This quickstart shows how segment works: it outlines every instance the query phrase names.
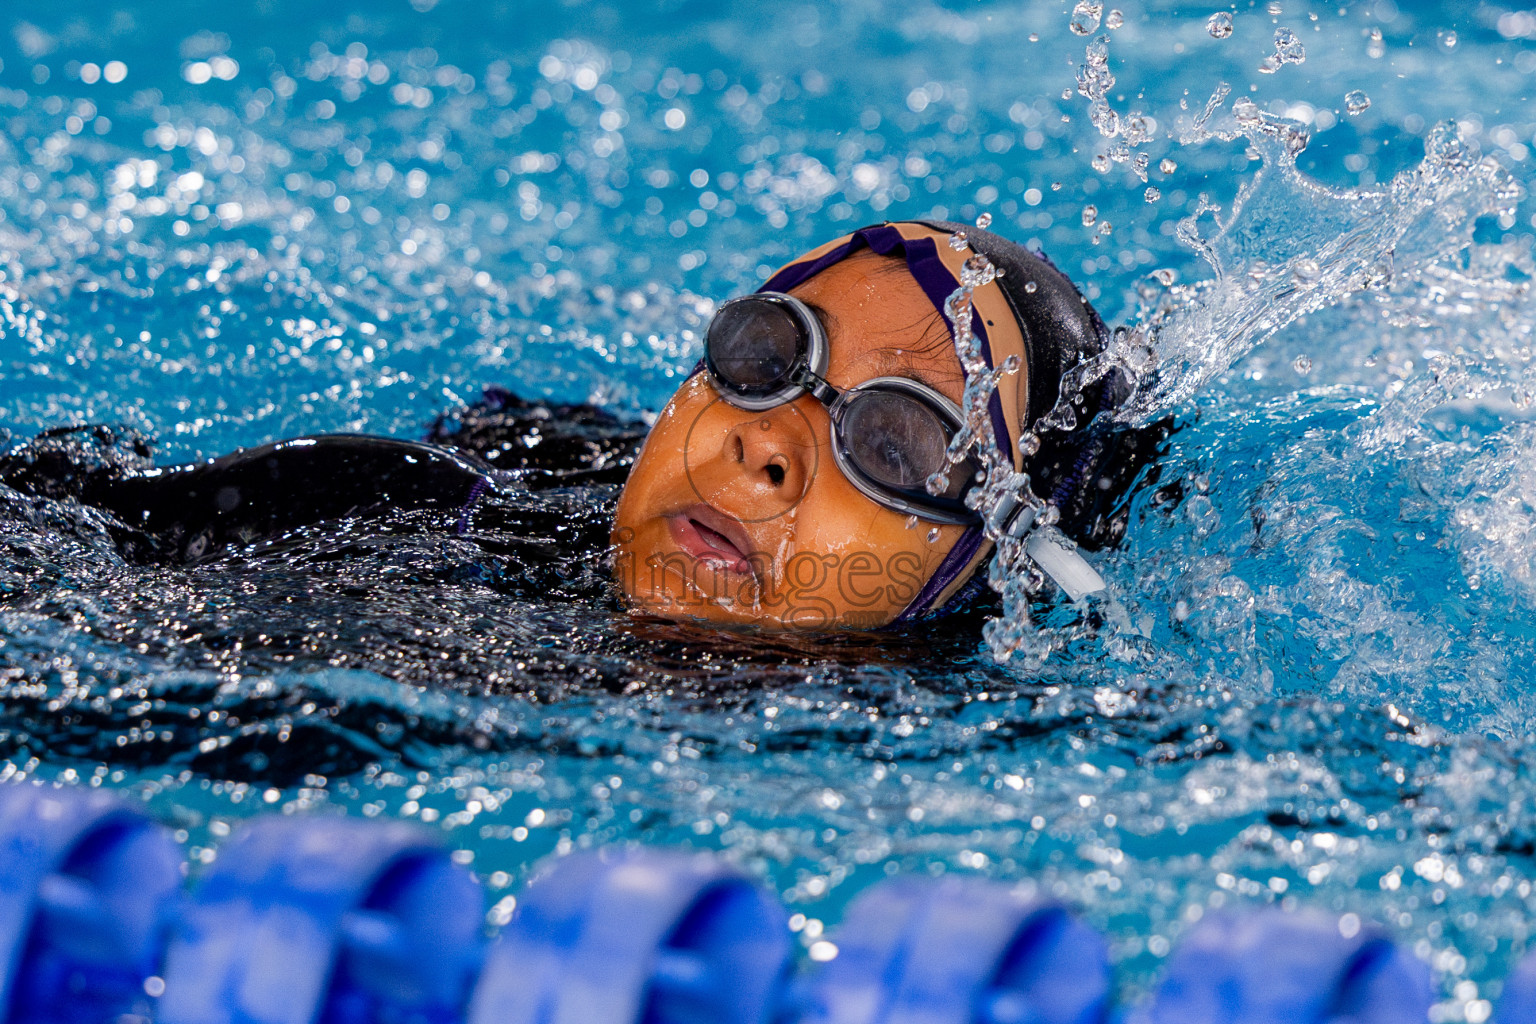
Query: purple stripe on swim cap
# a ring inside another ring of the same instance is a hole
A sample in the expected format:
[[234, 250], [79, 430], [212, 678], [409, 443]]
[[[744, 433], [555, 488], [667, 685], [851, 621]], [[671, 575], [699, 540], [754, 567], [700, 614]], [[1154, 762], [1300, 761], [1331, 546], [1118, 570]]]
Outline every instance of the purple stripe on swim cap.
[[[946, 588], [962, 575], [986, 538], [982, 526], [976, 525], [967, 528], [916, 596], [901, 613], [892, 621], [892, 625], [907, 623], [924, 617], [933, 609], [929, 607]], [[957, 600], [964, 591], [963, 587], [955, 596]]]

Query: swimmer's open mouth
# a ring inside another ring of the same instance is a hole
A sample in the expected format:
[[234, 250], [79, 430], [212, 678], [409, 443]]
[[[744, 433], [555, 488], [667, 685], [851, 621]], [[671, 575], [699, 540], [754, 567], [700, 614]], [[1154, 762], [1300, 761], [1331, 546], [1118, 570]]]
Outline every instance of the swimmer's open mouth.
[[720, 566], [730, 571], [755, 576], [755, 571], [750, 559], [751, 545], [738, 524], [708, 506], [697, 506], [666, 517], [672, 537], [683, 551], [702, 561]]

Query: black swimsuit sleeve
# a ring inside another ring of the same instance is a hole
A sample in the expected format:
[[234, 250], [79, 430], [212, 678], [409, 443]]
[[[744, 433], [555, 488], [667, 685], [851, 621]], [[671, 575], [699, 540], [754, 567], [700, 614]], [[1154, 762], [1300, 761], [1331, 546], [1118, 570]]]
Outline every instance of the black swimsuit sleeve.
[[306, 437], [244, 449], [210, 461], [116, 475], [96, 475], [86, 482], [79, 495], [81, 502], [109, 511], [151, 544], [145, 555], [192, 561], [220, 547], [275, 537], [297, 528], [331, 520], [409, 510], [441, 511], [448, 526], [492, 485], [485, 466], [463, 454], [430, 444], [372, 436], [343, 434]]

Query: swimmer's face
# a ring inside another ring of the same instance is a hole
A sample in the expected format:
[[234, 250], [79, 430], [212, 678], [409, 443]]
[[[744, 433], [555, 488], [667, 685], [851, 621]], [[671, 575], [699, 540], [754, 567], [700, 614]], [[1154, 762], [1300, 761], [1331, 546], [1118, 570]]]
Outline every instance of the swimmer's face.
[[[827, 410], [810, 395], [760, 413], [726, 404], [701, 372], [687, 380], [659, 415], [620, 498], [613, 533], [618, 583], [635, 610], [671, 618], [794, 629], [860, 629], [887, 624], [905, 609], [963, 533], [965, 527], [917, 521], [873, 502], [844, 477], [834, 462]], [[960, 403], [964, 379], [946, 328], [923, 292], [898, 261], [866, 253], [835, 264], [791, 292], [822, 315], [830, 346], [826, 378], [841, 390], [880, 376], [906, 376], [920, 381]]]

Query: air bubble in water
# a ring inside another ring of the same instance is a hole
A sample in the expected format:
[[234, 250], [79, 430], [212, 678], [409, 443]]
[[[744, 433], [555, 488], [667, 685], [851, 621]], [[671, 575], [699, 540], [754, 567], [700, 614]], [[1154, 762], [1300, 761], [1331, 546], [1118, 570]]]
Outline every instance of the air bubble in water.
[[1360, 90], [1352, 90], [1345, 95], [1344, 100], [1346, 111], [1351, 115], [1361, 114], [1371, 106], [1371, 101], [1368, 95]]
[[1159, 165], [1159, 170], [1166, 175], [1174, 173], [1177, 168], [1177, 164], [1172, 158], [1164, 158]]
[[1102, 12], [1102, 3], [1097, 0], [1078, 0], [1073, 9], [1069, 25], [1072, 32], [1081, 36], [1088, 35], [1099, 28]]
[[955, 251], [963, 251], [968, 245], [968, 237], [964, 231], [956, 231], [949, 237], [948, 242], [950, 248]]
[[1160, 190], [1155, 187], [1148, 187], [1144, 192], [1145, 201], [1149, 203], [1154, 203], [1160, 200], [1161, 196]]
[[1292, 365], [1294, 370], [1301, 375], [1306, 375], [1310, 373], [1313, 367], [1312, 359], [1305, 354], [1300, 354], [1295, 359]]
[[1122, 12], [1117, 9], [1112, 9], [1105, 17], [1104, 25], [1108, 29], [1113, 30], [1122, 27], [1124, 23], [1124, 17]]
[[1098, 213], [1097, 209], [1095, 205], [1089, 204], [1084, 207], [1081, 214], [1082, 224], [1085, 226], [1091, 226], [1096, 222]]
[[1217, 39], [1224, 39], [1229, 37], [1233, 30], [1233, 18], [1231, 12], [1221, 11], [1211, 15], [1207, 22], [1207, 30], [1210, 36]]
[[990, 212], [981, 212], [976, 219], [976, 227], [980, 229], [985, 230], [990, 227], [993, 218]]

